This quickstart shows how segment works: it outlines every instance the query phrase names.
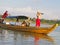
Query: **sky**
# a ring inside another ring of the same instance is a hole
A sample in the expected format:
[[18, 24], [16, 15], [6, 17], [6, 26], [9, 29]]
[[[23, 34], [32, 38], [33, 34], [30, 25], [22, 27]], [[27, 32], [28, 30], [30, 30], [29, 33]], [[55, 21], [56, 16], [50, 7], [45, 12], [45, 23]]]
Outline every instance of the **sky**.
[[0, 0], [0, 14], [2, 14], [7, 10], [10, 15], [25, 15], [30, 17], [33, 18], [35, 17], [36, 19], [36, 14], [38, 10], [40, 12], [45, 14], [42, 15], [42, 19], [47, 19], [51, 20], [52, 19], [56, 20], [60, 20], [60, 0]]

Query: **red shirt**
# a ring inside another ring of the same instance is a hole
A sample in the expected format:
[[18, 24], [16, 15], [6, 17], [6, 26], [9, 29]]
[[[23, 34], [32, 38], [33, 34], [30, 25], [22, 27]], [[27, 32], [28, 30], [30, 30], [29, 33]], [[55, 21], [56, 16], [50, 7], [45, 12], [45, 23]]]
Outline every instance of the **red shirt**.
[[37, 18], [36, 21], [36, 26], [39, 27], [40, 25], [40, 19]]
[[3, 14], [2, 18], [6, 18], [8, 15], [7, 11]]

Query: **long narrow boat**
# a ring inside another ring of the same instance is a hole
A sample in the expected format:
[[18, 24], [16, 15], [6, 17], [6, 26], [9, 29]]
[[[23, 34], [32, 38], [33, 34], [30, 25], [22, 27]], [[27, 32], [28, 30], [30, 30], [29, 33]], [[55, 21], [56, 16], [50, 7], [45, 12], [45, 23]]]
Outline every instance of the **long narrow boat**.
[[35, 27], [31, 27], [33, 26], [28, 27], [16, 26], [17, 25], [12, 26], [12, 25], [0, 24], [0, 27], [6, 29], [16, 31], [23, 31], [27, 32], [40, 33], [47, 34], [53, 31], [54, 30], [55, 30], [58, 25], [59, 24], [54, 24], [53, 26], [48, 28], [40, 27], [41, 28]]

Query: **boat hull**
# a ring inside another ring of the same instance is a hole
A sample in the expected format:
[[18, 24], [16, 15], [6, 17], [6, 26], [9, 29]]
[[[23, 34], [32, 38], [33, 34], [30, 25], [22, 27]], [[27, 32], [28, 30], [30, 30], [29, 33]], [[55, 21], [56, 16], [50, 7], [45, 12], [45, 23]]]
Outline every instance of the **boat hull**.
[[27, 32], [40, 33], [47, 34], [53, 31], [58, 25], [59, 24], [54, 24], [53, 26], [48, 28], [44, 28], [40, 27], [41, 28], [35, 27], [31, 27], [33, 26], [27, 27], [18, 26], [14, 25], [12, 27], [12, 25], [0, 24], [1, 29], [2, 28], [11, 30], [16, 31], [22, 31]]

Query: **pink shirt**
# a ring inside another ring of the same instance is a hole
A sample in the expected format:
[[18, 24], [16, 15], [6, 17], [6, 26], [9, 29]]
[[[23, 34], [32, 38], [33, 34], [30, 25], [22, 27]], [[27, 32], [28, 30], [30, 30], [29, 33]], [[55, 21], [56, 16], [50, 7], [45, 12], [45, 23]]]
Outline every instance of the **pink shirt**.
[[39, 27], [40, 25], [40, 19], [37, 18], [36, 21], [36, 26]]

